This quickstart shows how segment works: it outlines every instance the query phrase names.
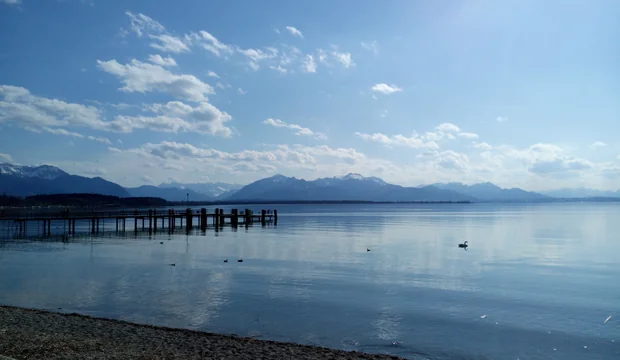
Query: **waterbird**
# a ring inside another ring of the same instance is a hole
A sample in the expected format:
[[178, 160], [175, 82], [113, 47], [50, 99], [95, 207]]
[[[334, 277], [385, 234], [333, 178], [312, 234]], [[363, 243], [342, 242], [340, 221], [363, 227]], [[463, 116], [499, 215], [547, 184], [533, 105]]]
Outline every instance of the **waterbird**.
[[162, 242], [160, 242], [160, 244], [165, 244]]
[[174, 263], [172, 263], [168, 265], [172, 266], [176, 266], [176, 264]]
[[243, 262], [243, 259], [239, 259], [236, 261], [240, 262]]
[[464, 243], [460, 244], [458, 244], [458, 247], [461, 248], [467, 248], [468, 246], [468, 241], [464, 241]]
[[370, 252], [371, 250], [367, 248], [367, 252]]
[[228, 263], [228, 259], [226, 259], [222, 262], [227, 263]]

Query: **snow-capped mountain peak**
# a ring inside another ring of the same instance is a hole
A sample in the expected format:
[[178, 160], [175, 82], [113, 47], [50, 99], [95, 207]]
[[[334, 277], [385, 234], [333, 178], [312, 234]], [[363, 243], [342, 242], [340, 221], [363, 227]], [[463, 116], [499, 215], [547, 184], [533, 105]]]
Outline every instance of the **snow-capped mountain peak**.
[[56, 167], [48, 165], [36, 166], [23, 166], [5, 163], [0, 163], [0, 175], [8, 175], [24, 177], [28, 177], [39, 178], [48, 180], [52, 180], [57, 178], [68, 174]]

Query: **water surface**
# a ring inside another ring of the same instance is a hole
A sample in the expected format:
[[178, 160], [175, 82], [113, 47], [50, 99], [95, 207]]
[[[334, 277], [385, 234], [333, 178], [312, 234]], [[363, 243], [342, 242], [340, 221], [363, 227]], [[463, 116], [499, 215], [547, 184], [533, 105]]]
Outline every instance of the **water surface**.
[[[63, 241], [11, 239], [9, 229], [0, 229], [0, 303], [123, 319], [143, 323], [180, 327], [371, 352], [388, 353], [416, 359], [620, 359], [620, 206], [615, 204], [544, 204], [528, 205], [464, 204], [448, 205], [278, 205], [279, 226], [255, 227], [170, 235], [166, 233], [117, 236], [111, 232], [95, 238], [81, 236]], [[456, 246], [465, 240], [470, 243], [467, 252]], [[112, 231], [113, 222], [104, 226]]]

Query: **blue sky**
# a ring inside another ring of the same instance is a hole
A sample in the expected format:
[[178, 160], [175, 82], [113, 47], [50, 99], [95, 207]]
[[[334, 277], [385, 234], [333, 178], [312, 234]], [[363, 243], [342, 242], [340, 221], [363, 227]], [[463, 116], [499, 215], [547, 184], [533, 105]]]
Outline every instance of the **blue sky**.
[[245, 183], [278, 173], [309, 179], [355, 172], [404, 185], [457, 181], [468, 183], [491, 181], [501, 186], [536, 190], [582, 186], [616, 190], [620, 175], [620, 37], [620, 8], [615, 1], [290, 1], [202, 1], [0, 0], [0, 160], [24, 164], [55, 164], [69, 172], [89, 176], [100, 176], [127, 186], [174, 180], [188, 182], [220, 181]]

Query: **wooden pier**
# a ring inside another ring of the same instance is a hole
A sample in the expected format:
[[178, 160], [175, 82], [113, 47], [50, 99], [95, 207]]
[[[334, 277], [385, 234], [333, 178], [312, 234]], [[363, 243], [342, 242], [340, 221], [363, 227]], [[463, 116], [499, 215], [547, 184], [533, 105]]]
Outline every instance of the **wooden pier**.
[[[250, 209], [239, 210], [233, 208], [230, 213], [225, 213], [223, 209], [217, 207], [213, 213], [208, 213], [206, 208], [195, 210], [188, 208], [184, 210], [167, 209], [169, 210], [156, 209], [110, 212], [72, 212], [67, 210], [60, 212], [8, 216], [0, 217], [0, 222], [6, 223], [1, 228], [13, 229], [14, 235], [25, 236], [34, 231], [44, 236], [52, 236], [52, 223], [57, 227], [62, 226], [63, 232], [69, 234], [76, 234], [76, 223], [78, 229], [83, 229], [85, 224], [89, 233], [96, 234], [105, 230], [104, 226], [114, 220], [115, 232], [136, 231], [156, 232], [166, 230], [173, 232], [180, 229], [184, 229], [188, 232], [195, 228], [205, 230], [209, 227], [220, 228], [227, 225], [232, 227], [249, 226], [255, 223], [259, 223], [264, 226], [268, 224], [277, 225], [278, 217], [277, 210], [261, 210], [260, 214], [256, 214]], [[130, 224], [129, 229], [126, 222]]]

